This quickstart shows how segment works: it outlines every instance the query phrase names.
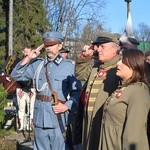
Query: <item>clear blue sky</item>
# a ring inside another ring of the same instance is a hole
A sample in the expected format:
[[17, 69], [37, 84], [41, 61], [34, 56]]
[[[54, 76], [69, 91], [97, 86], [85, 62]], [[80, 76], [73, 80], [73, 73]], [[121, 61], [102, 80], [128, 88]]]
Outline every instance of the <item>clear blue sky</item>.
[[[125, 1], [126, 0], [106, 0], [106, 7], [104, 11], [104, 13], [106, 18], [105, 22], [106, 20], [105, 26], [106, 28], [110, 28], [112, 32], [118, 32], [120, 33], [125, 27], [127, 19], [127, 5]], [[133, 29], [137, 28], [139, 23], [143, 22], [149, 26], [150, 26], [150, 0], [132, 0], [130, 3], [130, 9], [132, 20], [133, 25]]]

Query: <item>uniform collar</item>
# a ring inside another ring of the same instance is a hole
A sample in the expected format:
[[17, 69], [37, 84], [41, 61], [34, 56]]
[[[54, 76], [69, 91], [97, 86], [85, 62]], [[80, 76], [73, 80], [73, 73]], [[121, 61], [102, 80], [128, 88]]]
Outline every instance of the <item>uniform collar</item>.
[[119, 56], [117, 54], [117, 56], [109, 60], [103, 64], [101, 65], [100, 66], [101, 69], [104, 69], [110, 66], [116, 65], [119, 60]]
[[49, 57], [46, 57], [44, 65], [45, 63], [45, 65], [48, 64], [50, 62], [52, 62], [57, 65], [57, 66], [61, 63], [64, 58], [59, 54], [58, 54], [53, 61], [50, 60]]

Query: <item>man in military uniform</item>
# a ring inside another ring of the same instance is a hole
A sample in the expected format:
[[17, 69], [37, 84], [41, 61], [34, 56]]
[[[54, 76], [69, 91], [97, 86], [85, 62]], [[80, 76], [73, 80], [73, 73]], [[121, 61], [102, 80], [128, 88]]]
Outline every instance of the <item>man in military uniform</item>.
[[71, 51], [67, 50], [69, 49], [63, 48], [59, 51], [63, 57], [66, 58], [68, 57], [68, 53]]
[[85, 91], [87, 86], [87, 82], [92, 70], [92, 67], [98, 67], [100, 63], [98, 60], [97, 53], [93, 48], [93, 45], [85, 45], [81, 53], [79, 53], [78, 57], [76, 59], [76, 66], [75, 68], [76, 78], [80, 80], [82, 85], [82, 90], [80, 98], [79, 103], [78, 109], [74, 118], [75, 118], [73, 129], [74, 133], [73, 134], [73, 140], [74, 150], [78, 150], [82, 149], [82, 135], [83, 117], [84, 108], [85, 96]]
[[[29, 86], [25, 85], [25, 86], [23, 85], [19, 88], [16, 89], [17, 102], [18, 106], [18, 131], [21, 131], [26, 129], [32, 131], [33, 127], [32, 124], [33, 126], [33, 113], [35, 98], [36, 95], [35, 90], [32, 86], [31, 83]], [[12, 66], [12, 70], [19, 61], [20, 61], [30, 53], [31, 51], [32, 50], [30, 45], [26, 45], [22, 48], [22, 52], [23, 56], [24, 57], [16, 59]], [[29, 119], [26, 118], [29, 117]], [[27, 111], [26, 109], [27, 107]]]
[[[83, 142], [82, 140], [84, 150], [98, 150], [100, 132], [100, 128], [101, 124], [102, 116], [103, 105], [107, 98], [115, 91], [119, 84], [119, 79], [116, 75], [116, 64], [119, 59], [119, 58], [117, 53], [119, 49], [119, 45], [118, 36], [119, 35], [110, 33], [102, 32], [98, 38], [92, 44], [94, 48], [98, 53], [98, 58], [101, 63], [99, 67], [96, 65], [93, 66], [87, 85], [86, 91], [85, 106], [84, 115], [83, 136]], [[84, 72], [80, 71], [80, 76], [84, 76]], [[81, 67], [80, 70], [82, 70]]]
[[[63, 35], [59, 32], [51, 31], [53, 32], [46, 32], [43, 37], [44, 44], [40, 45], [36, 50], [31, 51], [31, 53], [23, 59], [24, 60], [17, 65], [11, 74], [11, 76], [17, 80], [21, 80], [25, 81], [26, 80], [33, 79], [33, 84], [36, 90], [36, 98], [34, 108], [34, 113], [33, 122], [35, 127], [34, 150], [65, 150], [67, 146], [65, 142], [65, 127], [69, 122], [70, 118], [68, 118], [68, 114], [72, 111], [76, 109], [81, 88], [80, 82], [75, 78], [74, 73], [74, 63], [68, 59], [64, 59], [60, 54], [59, 51], [62, 47]], [[42, 48], [45, 48], [48, 56], [44, 59], [38, 57]], [[71, 97], [67, 100], [68, 95]], [[55, 104], [54, 102], [55, 99]]]

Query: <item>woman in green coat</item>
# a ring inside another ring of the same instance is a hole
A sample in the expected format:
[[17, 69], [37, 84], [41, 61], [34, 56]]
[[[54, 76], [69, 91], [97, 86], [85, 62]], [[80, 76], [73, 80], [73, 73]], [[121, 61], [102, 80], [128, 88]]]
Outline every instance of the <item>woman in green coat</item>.
[[117, 74], [122, 80], [122, 85], [109, 97], [105, 103], [103, 113], [103, 118], [102, 122], [101, 129], [100, 141], [99, 150], [129, 150], [133, 148], [137, 150], [149, 150], [149, 148], [146, 130], [147, 126], [147, 117], [150, 107], [150, 102], [149, 89], [147, 85], [147, 72], [145, 59], [144, 54], [139, 50], [135, 50], [131, 49], [129, 50], [123, 50], [122, 52], [120, 61], [117, 64]]

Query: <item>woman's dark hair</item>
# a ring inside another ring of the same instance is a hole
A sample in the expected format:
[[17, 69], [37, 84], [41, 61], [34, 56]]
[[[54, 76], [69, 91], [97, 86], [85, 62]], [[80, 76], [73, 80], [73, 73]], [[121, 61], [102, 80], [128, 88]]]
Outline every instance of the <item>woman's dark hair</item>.
[[130, 84], [138, 81], [143, 82], [146, 84], [148, 84], [147, 77], [147, 66], [144, 54], [143, 53], [143, 52], [137, 49], [124, 49], [122, 52], [122, 62], [130, 68], [133, 69], [133, 74], [129, 80], [127, 81], [127, 85], [129, 85]]

